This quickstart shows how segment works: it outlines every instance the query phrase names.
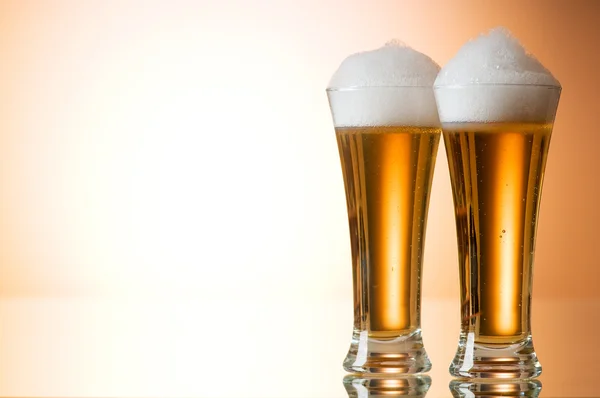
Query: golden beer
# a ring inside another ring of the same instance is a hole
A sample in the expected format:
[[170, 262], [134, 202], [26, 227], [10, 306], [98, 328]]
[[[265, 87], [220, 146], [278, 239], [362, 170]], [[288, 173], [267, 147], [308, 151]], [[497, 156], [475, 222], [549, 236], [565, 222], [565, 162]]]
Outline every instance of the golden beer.
[[423, 252], [429, 197], [437, 150], [441, 133], [440, 128], [397, 126], [381, 127], [337, 127], [336, 132], [345, 185], [350, 228], [354, 285], [355, 329], [368, 331], [370, 337], [391, 338], [417, 331], [420, 325], [420, 295]]
[[535, 123], [444, 123], [444, 138], [453, 188], [458, 243], [462, 310], [463, 333], [474, 333], [474, 343], [499, 344], [517, 343], [527, 338], [530, 332], [530, 308], [535, 237], [544, 172], [553, 124]]
[[535, 239], [543, 181], [551, 134], [561, 91], [560, 82], [504, 28], [499, 27], [466, 43], [438, 74], [434, 87], [439, 116], [442, 126], [452, 185], [457, 234], [461, 309], [461, 331], [456, 354], [449, 369], [452, 376], [473, 379], [527, 379], [541, 375], [542, 368], [534, 348], [531, 330], [531, 311]]
[[344, 369], [353, 373], [386, 374], [409, 374], [427, 372], [432, 366], [423, 344], [420, 327], [421, 273], [430, 188], [441, 130], [432, 84], [440, 68], [431, 58], [403, 44], [391, 42], [381, 48], [351, 55], [344, 60], [331, 79], [327, 94], [336, 134], [344, 181], [351, 240], [354, 317], [351, 344], [343, 363]]
[[426, 225], [430, 191], [441, 130], [432, 87], [407, 86], [403, 87], [372, 87], [328, 90], [344, 180], [351, 240], [354, 314], [352, 341], [343, 365], [350, 372], [378, 374], [408, 374], [426, 372], [432, 367], [423, 344], [420, 325], [421, 279]]

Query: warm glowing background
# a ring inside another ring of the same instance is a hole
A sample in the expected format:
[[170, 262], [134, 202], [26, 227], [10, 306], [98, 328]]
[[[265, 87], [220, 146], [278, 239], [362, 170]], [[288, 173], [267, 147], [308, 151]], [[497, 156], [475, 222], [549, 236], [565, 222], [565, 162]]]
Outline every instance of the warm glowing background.
[[[341, 171], [324, 89], [332, 72], [348, 53], [374, 48], [397, 36], [443, 65], [468, 38], [497, 25], [507, 26], [561, 81], [563, 89], [548, 161], [537, 243], [534, 297], [534, 335], [546, 374], [545, 387], [558, 386], [568, 354], [552, 354], [561, 334], [578, 327], [584, 352], [600, 354], [593, 332], [599, 325], [600, 279], [597, 231], [600, 221], [599, 152], [600, 76], [600, 3], [593, 1], [287, 1], [2, 1], [0, 8], [0, 395], [138, 395], [281, 396], [284, 387], [290, 395], [342, 396], [340, 364], [351, 335], [351, 283], [349, 243]], [[427, 345], [440, 348], [440, 355], [432, 354], [436, 374], [443, 375], [453, 352], [458, 330], [458, 299], [455, 234], [446, 158], [441, 145], [431, 201], [426, 251], [424, 333]], [[327, 374], [312, 372], [306, 368], [329, 359], [336, 369]], [[586, 369], [594, 368], [588, 356], [570, 357]], [[252, 372], [266, 368], [284, 372], [271, 377]], [[301, 369], [313, 382], [301, 383], [295, 373]], [[562, 325], [562, 317], [578, 320], [573, 326]], [[229, 378], [233, 370], [243, 371], [233, 384]], [[552, 332], [539, 329], [552, 317]], [[444, 392], [446, 380], [434, 383], [435, 387]], [[438, 322], [441, 310], [448, 321]]]

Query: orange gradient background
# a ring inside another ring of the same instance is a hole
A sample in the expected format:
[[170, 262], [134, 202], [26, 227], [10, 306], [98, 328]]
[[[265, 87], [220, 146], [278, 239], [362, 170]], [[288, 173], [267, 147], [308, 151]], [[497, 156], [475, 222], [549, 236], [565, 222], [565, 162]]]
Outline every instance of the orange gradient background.
[[[534, 336], [545, 373], [544, 388], [560, 393], [561, 383], [576, 373], [592, 378], [590, 353], [600, 354], [594, 331], [600, 324], [600, 276], [597, 240], [600, 221], [599, 152], [600, 76], [600, 3], [593, 1], [290, 1], [250, 0], [202, 1], [5, 1], [0, 5], [0, 395], [293, 396], [343, 396], [341, 362], [349, 343], [352, 322], [350, 253], [343, 184], [332, 123], [324, 90], [330, 77], [345, 56], [399, 38], [444, 65], [465, 41], [497, 25], [507, 26], [562, 83], [563, 89], [548, 159], [536, 248], [534, 295]], [[424, 336], [434, 364], [432, 396], [447, 396], [446, 368], [453, 355], [458, 335], [458, 302], [457, 253], [449, 175], [442, 144], [438, 155], [429, 214], [424, 277]], [[590, 396], [600, 390], [583, 382], [578, 393]], [[298, 382], [299, 371], [312, 382]], [[566, 333], [576, 333], [568, 347]]]

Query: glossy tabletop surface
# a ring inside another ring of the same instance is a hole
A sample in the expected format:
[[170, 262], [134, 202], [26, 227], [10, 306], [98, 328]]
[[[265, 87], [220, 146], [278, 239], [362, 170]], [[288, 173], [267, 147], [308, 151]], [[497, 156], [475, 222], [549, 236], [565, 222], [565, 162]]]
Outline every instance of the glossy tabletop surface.
[[[228, 300], [193, 297], [153, 297], [87, 298], [13, 298], [0, 300], [0, 396], [81, 396], [162, 397], [166, 396], [223, 397], [347, 397], [342, 379], [347, 375], [340, 366], [349, 344], [352, 323], [351, 303], [343, 300], [310, 300], [284, 301], [266, 297]], [[597, 359], [600, 353], [596, 328], [600, 312], [600, 301], [586, 300], [533, 300], [533, 339], [543, 369], [540, 397], [600, 397], [600, 385], [597, 380]], [[453, 356], [458, 336], [459, 305], [451, 300], [425, 299], [423, 303], [423, 332], [425, 344], [434, 366], [427, 380], [429, 397], [450, 397], [448, 366]], [[400, 394], [398, 388], [412, 380], [384, 381], [384, 388], [372, 393]], [[362, 397], [368, 391], [367, 387], [359, 387]]]

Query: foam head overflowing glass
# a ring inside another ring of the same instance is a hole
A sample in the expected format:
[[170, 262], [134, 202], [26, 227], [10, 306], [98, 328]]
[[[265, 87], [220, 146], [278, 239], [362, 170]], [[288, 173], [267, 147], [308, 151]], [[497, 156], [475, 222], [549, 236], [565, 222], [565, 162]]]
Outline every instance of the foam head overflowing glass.
[[407, 47], [393, 44], [375, 51], [357, 54], [346, 59], [334, 77], [327, 92], [334, 122], [345, 187], [351, 241], [354, 307], [354, 324], [352, 343], [343, 365], [347, 371], [362, 373], [420, 373], [430, 369], [431, 365], [422, 342], [420, 326], [420, 296], [423, 253], [430, 189], [441, 131], [432, 86], [439, 67], [427, 57]]
[[458, 349], [450, 368], [452, 376], [471, 378], [528, 378], [538, 376], [542, 370], [533, 346], [531, 331], [531, 309], [535, 239], [544, 173], [552, 129], [561, 89], [559, 84], [544, 67], [505, 32], [497, 30], [465, 45], [440, 73], [434, 85], [452, 184], [458, 244], [461, 315], [462, 320]]

